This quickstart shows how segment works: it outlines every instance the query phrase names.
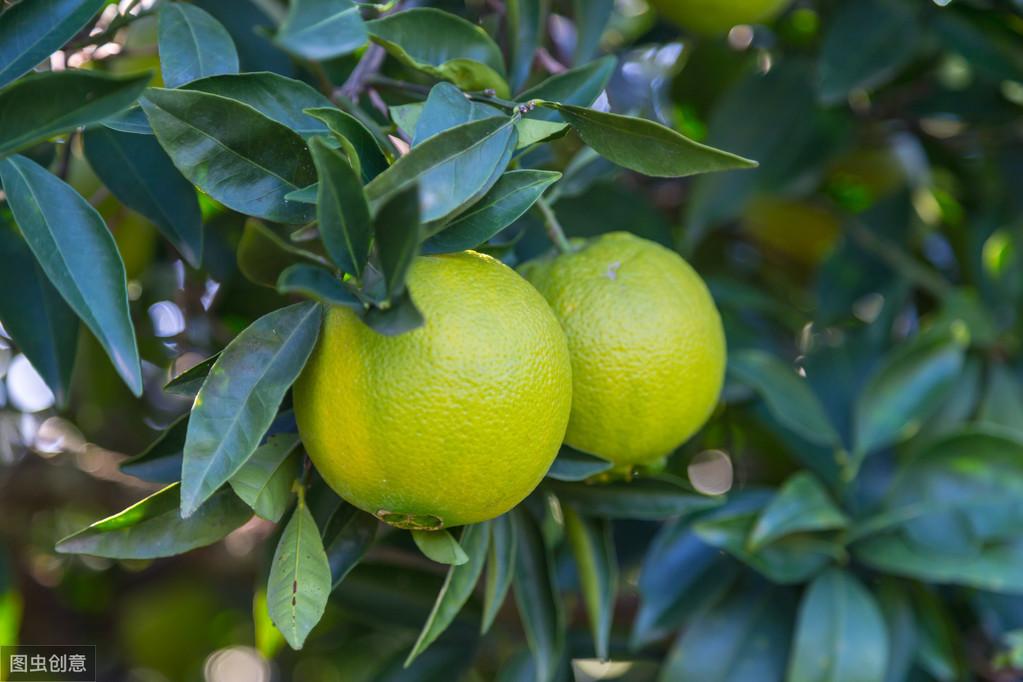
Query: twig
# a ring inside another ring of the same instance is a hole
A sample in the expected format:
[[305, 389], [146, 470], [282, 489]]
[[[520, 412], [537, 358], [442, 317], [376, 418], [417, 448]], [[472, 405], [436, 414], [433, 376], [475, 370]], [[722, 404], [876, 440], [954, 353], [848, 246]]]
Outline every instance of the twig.
[[344, 84], [339, 89], [339, 93], [346, 98], [357, 101], [368, 82], [379, 70], [386, 56], [386, 52], [380, 45], [373, 43], [366, 50]]
[[551, 207], [542, 196], [534, 205], [543, 218], [546, 231], [550, 239], [561, 253], [569, 253], [573, 251], [573, 247], [567, 238], [561, 225]]

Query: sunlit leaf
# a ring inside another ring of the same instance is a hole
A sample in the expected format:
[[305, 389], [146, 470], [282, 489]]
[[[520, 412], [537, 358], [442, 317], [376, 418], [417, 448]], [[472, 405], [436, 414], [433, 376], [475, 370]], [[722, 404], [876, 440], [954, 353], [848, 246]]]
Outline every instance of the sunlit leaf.
[[457, 566], [465, 564], [469, 561], [469, 557], [456, 539], [447, 530], [436, 530], [432, 531], [420, 530], [412, 530], [411, 534], [416, 544], [425, 556], [438, 563], [449, 564]]

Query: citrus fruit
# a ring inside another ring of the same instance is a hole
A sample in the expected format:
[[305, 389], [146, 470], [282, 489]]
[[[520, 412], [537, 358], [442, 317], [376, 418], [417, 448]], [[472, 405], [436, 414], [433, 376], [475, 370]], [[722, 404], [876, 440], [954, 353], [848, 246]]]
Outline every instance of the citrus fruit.
[[622, 465], [652, 463], [673, 451], [705, 423], [717, 403], [725, 366], [725, 338], [719, 314], [702, 279], [679, 255], [655, 243], [624, 232], [612, 232], [582, 243], [577, 251], [526, 263], [521, 272], [547, 299], [566, 332], [572, 364], [573, 390], [572, 409], [565, 441], [570, 446]]
[[571, 368], [565, 335], [543, 298], [513, 270], [489, 256], [465, 251], [460, 254], [418, 257], [411, 267], [408, 282], [410, 295], [426, 321], [422, 327], [398, 336], [384, 336], [370, 329], [349, 309], [337, 307], [328, 311], [316, 349], [294, 389], [294, 408], [303, 442], [318, 471], [342, 498], [385, 521], [400, 527], [430, 529], [480, 522], [503, 514], [527, 496], [545, 475], [562, 442], [571, 406]]
[[809, 201], [764, 195], [752, 199], [743, 210], [741, 225], [744, 232], [767, 251], [806, 267], [816, 266], [833, 250], [841, 233], [840, 218], [826, 206]]
[[710, 36], [724, 34], [736, 25], [762, 23], [773, 19], [789, 4], [790, 0], [651, 0], [651, 4], [665, 18], [681, 27], [696, 33]]

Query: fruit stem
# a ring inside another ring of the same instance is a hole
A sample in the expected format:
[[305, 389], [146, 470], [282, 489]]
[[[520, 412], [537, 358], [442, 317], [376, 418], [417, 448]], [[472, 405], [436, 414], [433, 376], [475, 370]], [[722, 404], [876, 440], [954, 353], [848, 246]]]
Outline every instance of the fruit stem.
[[573, 249], [565, 234], [563, 229], [552, 208], [542, 196], [536, 201], [535, 206], [544, 219], [545, 228], [548, 236], [561, 253], [570, 253]]

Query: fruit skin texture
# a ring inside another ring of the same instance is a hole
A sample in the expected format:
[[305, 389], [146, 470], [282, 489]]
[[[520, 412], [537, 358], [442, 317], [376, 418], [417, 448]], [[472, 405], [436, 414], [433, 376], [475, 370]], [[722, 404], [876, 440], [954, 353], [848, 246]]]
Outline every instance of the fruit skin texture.
[[480, 522], [500, 515], [524, 499], [545, 476], [562, 442], [571, 406], [571, 367], [565, 335], [543, 298], [513, 270], [490, 257], [473, 252], [416, 258], [408, 279], [409, 292], [426, 321], [423, 327], [391, 338], [374, 332], [347, 308], [330, 308], [314, 353], [294, 388], [294, 410], [306, 450], [326, 482], [344, 499], [398, 527], [437, 528]]
[[618, 464], [643, 464], [655, 462], [678, 447], [704, 424], [716, 405], [723, 381], [726, 358], [725, 338], [719, 314], [702, 279], [679, 255], [661, 246], [625, 232], [613, 232], [583, 243], [578, 251], [527, 263], [521, 273], [545, 296], [566, 331], [572, 363], [573, 405], [565, 443]]
[[681, 27], [698, 34], [712, 36], [724, 34], [736, 25], [762, 23], [771, 20], [781, 13], [791, 0], [651, 0], [650, 4], [665, 18]]

